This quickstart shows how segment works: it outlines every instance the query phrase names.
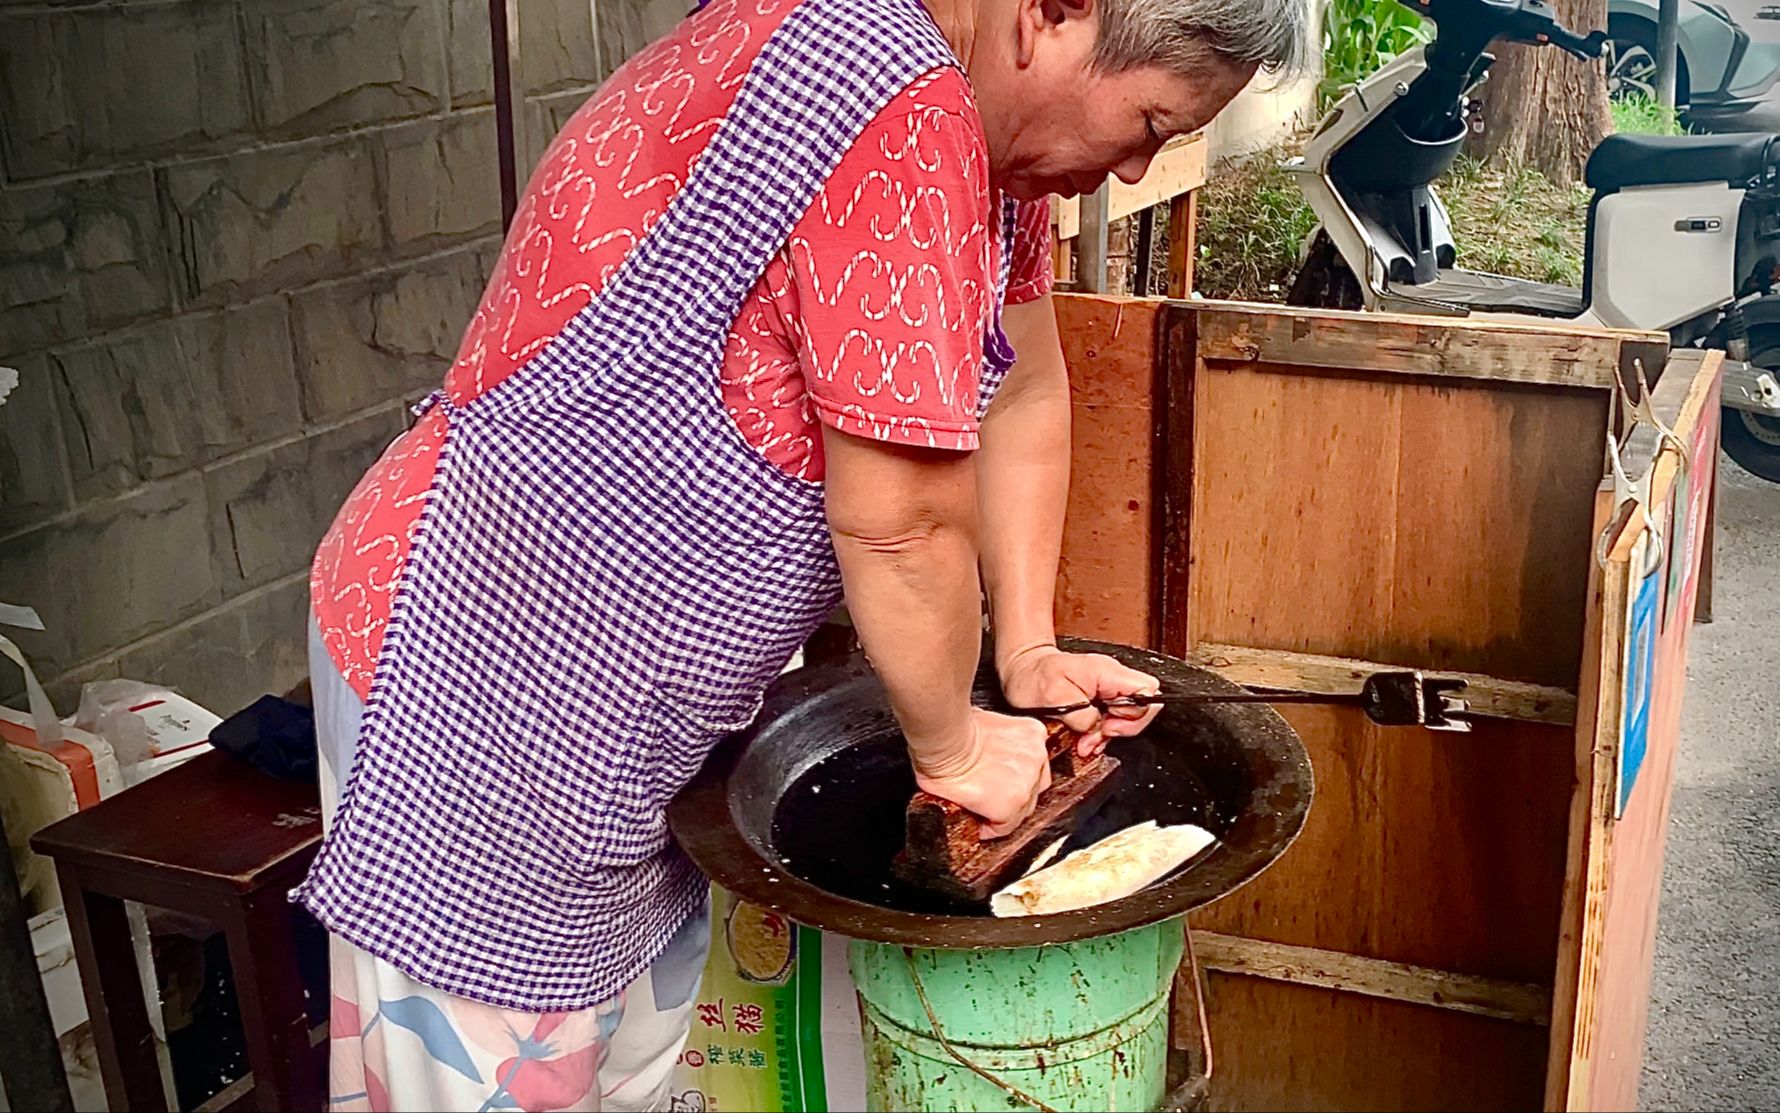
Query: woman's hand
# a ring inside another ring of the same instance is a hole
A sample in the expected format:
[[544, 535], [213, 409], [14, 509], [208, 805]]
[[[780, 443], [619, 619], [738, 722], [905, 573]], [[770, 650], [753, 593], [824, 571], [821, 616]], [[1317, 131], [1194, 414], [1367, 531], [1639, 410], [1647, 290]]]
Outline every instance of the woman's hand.
[[984, 821], [981, 828], [984, 840], [1008, 835], [1033, 811], [1040, 793], [1051, 783], [1044, 724], [1035, 719], [1007, 716], [973, 708], [966, 721], [966, 736], [945, 745], [933, 739], [917, 753], [911, 748], [918, 788], [961, 805]]
[[[1003, 691], [1010, 704], [1023, 707], [1062, 706], [1094, 699], [1110, 699], [1122, 696], [1154, 694], [1161, 689], [1157, 678], [1127, 667], [1107, 655], [1067, 653], [1052, 645], [1037, 645], [1016, 652], [999, 665]], [[1063, 722], [1079, 735], [1077, 752], [1087, 758], [1103, 752], [1109, 739], [1134, 736], [1147, 727], [1161, 708], [1153, 707], [1115, 708], [1107, 716], [1092, 708], [1064, 717]]]

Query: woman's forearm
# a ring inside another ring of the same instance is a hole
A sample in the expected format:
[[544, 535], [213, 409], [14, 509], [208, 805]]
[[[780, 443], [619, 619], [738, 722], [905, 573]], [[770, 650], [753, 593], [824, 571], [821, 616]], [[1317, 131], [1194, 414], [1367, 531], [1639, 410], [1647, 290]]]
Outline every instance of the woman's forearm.
[[977, 565], [975, 473], [969, 455], [884, 445], [824, 429], [828, 514], [851, 620], [889, 696], [920, 773], [930, 777], [949, 777], [968, 767], [972, 761], [969, 696], [981, 646], [981, 607]]
[[995, 634], [996, 665], [1003, 671], [1023, 651], [1055, 644], [1053, 607], [1069, 480], [1070, 440], [1069, 388], [1052, 301], [1049, 296], [1004, 309], [1003, 326], [1019, 357], [984, 421], [976, 460], [981, 562]]

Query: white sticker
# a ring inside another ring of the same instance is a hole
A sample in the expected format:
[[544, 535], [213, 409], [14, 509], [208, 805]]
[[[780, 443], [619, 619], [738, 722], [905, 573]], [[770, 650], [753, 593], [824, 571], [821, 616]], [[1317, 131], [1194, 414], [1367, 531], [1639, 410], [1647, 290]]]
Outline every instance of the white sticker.
[[43, 631], [45, 628], [40, 618], [32, 607], [17, 605], [0, 602], [0, 624], [35, 631]]

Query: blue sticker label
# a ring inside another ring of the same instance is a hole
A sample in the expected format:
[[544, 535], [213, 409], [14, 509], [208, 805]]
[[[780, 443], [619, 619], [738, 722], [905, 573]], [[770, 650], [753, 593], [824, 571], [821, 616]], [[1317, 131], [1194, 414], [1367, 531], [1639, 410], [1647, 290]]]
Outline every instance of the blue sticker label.
[[[1623, 672], [1623, 710], [1618, 765], [1616, 818], [1623, 816], [1647, 752], [1657, 643], [1663, 570], [1660, 566], [1641, 580], [1631, 600]], [[1633, 568], [1641, 566], [1642, 546], [1632, 554]]]

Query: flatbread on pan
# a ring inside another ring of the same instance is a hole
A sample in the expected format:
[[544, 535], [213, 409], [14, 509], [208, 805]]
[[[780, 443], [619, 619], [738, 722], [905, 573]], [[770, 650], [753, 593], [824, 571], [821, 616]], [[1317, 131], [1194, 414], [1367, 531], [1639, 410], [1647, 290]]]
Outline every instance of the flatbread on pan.
[[991, 912], [998, 917], [1056, 914], [1107, 903], [1136, 893], [1161, 878], [1215, 842], [1215, 837], [1204, 829], [1191, 824], [1163, 827], [1151, 821], [1124, 829], [1043, 868], [1027, 874], [991, 897]]

